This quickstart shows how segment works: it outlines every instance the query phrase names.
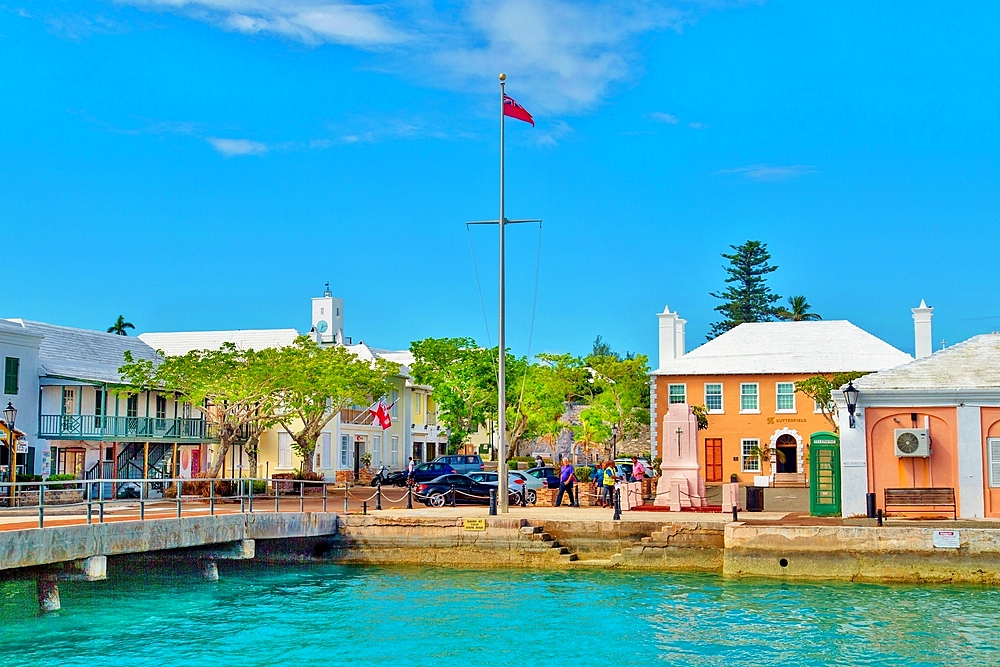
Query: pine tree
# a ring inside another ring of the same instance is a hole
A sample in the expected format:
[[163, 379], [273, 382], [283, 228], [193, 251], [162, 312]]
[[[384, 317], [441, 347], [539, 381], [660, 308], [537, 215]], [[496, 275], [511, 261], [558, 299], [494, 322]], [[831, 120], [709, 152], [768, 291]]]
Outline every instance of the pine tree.
[[723, 293], [711, 293], [709, 294], [724, 301], [714, 309], [723, 315], [724, 319], [713, 324], [710, 332], [707, 337], [710, 340], [742, 323], [768, 321], [773, 320], [780, 310], [773, 305], [782, 298], [771, 291], [766, 282], [766, 275], [773, 272], [779, 267], [768, 264], [771, 257], [765, 243], [750, 240], [739, 246], [729, 246], [734, 250], [734, 254], [724, 254], [720, 256], [729, 260], [729, 266], [723, 266], [729, 275], [724, 282], [731, 283]]

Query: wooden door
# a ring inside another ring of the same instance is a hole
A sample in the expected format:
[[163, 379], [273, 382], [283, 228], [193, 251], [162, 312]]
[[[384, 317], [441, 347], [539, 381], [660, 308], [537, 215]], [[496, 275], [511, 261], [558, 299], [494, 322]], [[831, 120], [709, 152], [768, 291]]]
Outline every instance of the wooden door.
[[706, 438], [705, 443], [705, 458], [706, 482], [723, 482], [722, 459], [722, 438]]

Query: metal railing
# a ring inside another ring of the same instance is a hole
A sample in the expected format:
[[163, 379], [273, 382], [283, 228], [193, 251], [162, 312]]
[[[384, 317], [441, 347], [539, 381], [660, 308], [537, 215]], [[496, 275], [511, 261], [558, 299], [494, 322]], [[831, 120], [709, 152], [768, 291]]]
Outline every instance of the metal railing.
[[39, 419], [39, 437], [47, 439], [73, 439], [96, 440], [104, 439], [203, 440], [209, 437], [205, 418], [118, 417], [97, 415], [41, 415]]
[[[68, 516], [71, 523], [78, 523], [84, 511], [87, 524], [105, 522], [109, 513], [114, 513], [115, 520], [148, 520], [147, 510], [152, 510], [157, 518], [182, 518], [186, 509], [189, 515], [215, 515], [221, 504], [223, 513], [248, 513], [259, 512], [305, 511], [306, 499], [321, 500], [323, 513], [329, 510], [330, 487], [344, 488], [344, 509], [346, 513], [349, 489], [328, 480], [299, 480], [266, 478], [235, 477], [231, 478], [153, 478], [141, 479], [115, 478], [15, 483], [13, 503], [10, 483], [0, 484], [0, 510], [8, 521], [19, 516], [37, 516], [37, 528], [44, 528], [46, 519], [55, 520]], [[77, 514], [66, 515], [66, 509], [77, 510]], [[58, 508], [59, 515], [51, 514]]]

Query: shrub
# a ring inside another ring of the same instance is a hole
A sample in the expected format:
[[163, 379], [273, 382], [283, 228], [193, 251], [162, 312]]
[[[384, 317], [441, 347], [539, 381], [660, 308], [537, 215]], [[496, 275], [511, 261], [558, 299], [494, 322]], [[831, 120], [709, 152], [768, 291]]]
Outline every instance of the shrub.
[[[49, 475], [48, 480], [50, 482], [55, 482], [76, 480], [77, 478], [72, 474], [64, 474]], [[70, 484], [47, 484], [47, 490], [58, 490], [70, 488], [74, 488], [78, 485]]]
[[589, 482], [591, 479], [594, 471], [592, 467], [586, 466], [577, 466], [574, 470], [577, 480], [582, 483]]
[[373, 458], [371, 452], [363, 452], [360, 457], [360, 461], [361, 465], [365, 468], [370, 468], [372, 463]]
[[254, 494], [265, 494], [267, 491], [267, 484], [266, 480], [254, 480], [252, 483], [252, 489]]

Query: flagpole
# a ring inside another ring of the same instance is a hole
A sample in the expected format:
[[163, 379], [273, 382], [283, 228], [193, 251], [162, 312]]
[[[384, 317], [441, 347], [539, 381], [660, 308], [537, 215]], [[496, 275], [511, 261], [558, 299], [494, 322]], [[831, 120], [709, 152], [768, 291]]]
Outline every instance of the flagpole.
[[498, 429], [499, 435], [498, 458], [498, 496], [500, 513], [508, 513], [508, 478], [505, 412], [506, 408], [505, 355], [505, 200], [504, 187], [505, 180], [504, 151], [504, 91], [506, 75], [500, 72], [500, 197], [498, 226], [499, 230], [499, 304], [498, 333]]

